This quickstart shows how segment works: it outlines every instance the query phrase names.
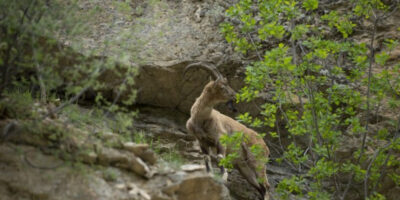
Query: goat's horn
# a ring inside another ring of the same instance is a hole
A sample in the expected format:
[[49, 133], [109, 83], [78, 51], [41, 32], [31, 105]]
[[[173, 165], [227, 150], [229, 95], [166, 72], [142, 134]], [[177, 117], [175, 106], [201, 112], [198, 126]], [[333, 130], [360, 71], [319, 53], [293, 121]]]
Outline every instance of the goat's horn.
[[223, 77], [222, 76], [217, 70], [215, 66], [215, 65], [207, 63], [201, 62], [196, 62], [198, 63], [193, 63], [187, 66], [184, 70], [184, 76], [185, 76], [187, 72], [190, 68], [199, 67], [206, 70], [206, 71], [211, 72], [211, 73], [215, 79], [219, 79]]

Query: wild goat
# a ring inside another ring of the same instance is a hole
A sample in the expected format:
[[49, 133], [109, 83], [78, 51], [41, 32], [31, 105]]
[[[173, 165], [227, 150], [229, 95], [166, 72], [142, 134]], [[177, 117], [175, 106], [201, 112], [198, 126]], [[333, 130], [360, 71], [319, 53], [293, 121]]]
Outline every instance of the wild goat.
[[[261, 199], [268, 199], [267, 189], [269, 189], [269, 184], [266, 175], [266, 168], [265, 163], [256, 159], [254, 155], [250, 152], [250, 147], [257, 144], [263, 151], [265, 158], [269, 157], [269, 150], [264, 141], [254, 130], [250, 129], [233, 119], [212, 108], [220, 103], [227, 102], [231, 103], [235, 98], [236, 93], [228, 84], [226, 79], [217, 71], [215, 66], [211, 64], [203, 62], [199, 62], [188, 65], [185, 69], [184, 76], [190, 68], [198, 67], [211, 73], [216, 81], [210, 81], [204, 88], [201, 94], [196, 100], [191, 109], [191, 116], [186, 125], [188, 132], [196, 137], [200, 144], [202, 152], [206, 155], [205, 160], [208, 172], [212, 168], [209, 166], [211, 149], [216, 149], [219, 158], [225, 156], [225, 153], [231, 153], [232, 149], [229, 146], [225, 149], [221, 144], [219, 140], [222, 135], [226, 134], [230, 135], [236, 132], [241, 132], [247, 140], [242, 141], [238, 158], [233, 161], [233, 165], [250, 184], [258, 190], [262, 197]], [[220, 171], [224, 172], [223, 166]]]

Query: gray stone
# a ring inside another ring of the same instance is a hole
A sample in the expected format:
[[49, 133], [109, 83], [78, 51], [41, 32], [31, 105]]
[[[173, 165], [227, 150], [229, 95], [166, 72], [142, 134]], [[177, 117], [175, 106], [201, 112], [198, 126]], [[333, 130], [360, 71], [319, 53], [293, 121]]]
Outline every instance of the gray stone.
[[103, 165], [106, 165], [120, 163], [127, 163], [129, 159], [128, 154], [123, 153], [118, 150], [111, 148], [101, 148], [97, 153], [98, 155], [99, 163]]
[[82, 160], [82, 162], [89, 163], [89, 164], [93, 164], [97, 162], [97, 159], [98, 157], [96, 153], [92, 151], [84, 151], [79, 154], [79, 155]]
[[146, 162], [152, 165], [156, 164], [157, 160], [157, 156], [156, 153], [148, 149], [149, 150], [144, 151], [143, 154], [139, 155], [140, 158]]
[[151, 178], [154, 174], [146, 164], [138, 157], [134, 158], [132, 158], [129, 163], [130, 169], [136, 173], [142, 176], [147, 178]]
[[223, 184], [217, 182], [209, 175], [203, 172], [187, 174], [184, 178], [177, 182], [162, 189], [164, 193], [170, 196], [174, 199], [183, 200], [230, 200], [229, 192]]
[[147, 144], [138, 144], [131, 142], [127, 142], [123, 144], [123, 148], [126, 150], [133, 152], [134, 154], [138, 156], [142, 154], [143, 154], [143, 152], [149, 148], [149, 145]]
[[204, 165], [194, 164], [185, 164], [187, 165], [182, 165], [181, 168], [183, 171], [191, 172], [194, 171], [203, 171], [205, 170], [205, 166]]
[[152, 165], [156, 164], [157, 160], [157, 156], [153, 151], [149, 149], [149, 145], [147, 144], [137, 144], [132, 142], [128, 142], [123, 144], [124, 149], [134, 153], [135, 155], [139, 157], [144, 161]]

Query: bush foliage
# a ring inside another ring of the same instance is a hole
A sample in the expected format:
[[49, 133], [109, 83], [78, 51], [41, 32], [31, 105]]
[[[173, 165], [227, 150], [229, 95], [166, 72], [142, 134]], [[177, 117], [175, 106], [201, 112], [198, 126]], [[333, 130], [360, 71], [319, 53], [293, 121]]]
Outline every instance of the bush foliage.
[[[390, 59], [392, 50], [399, 46], [396, 38], [377, 39], [378, 26], [399, 9], [399, 1], [361, 0], [350, 0], [348, 10], [327, 10], [321, 7], [322, 1], [314, 0], [241, 0], [226, 11], [228, 20], [220, 25], [227, 42], [231, 43], [235, 50], [245, 56], [259, 58], [246, 67], [245, 85], [237, 96], [238, 101], [250, 102], [264, 94], [271, 94], [271, 99], [260, 107], [260, 116], [252, 116], [248, 113], [241, 114], [238, 118], [254, 127], [262, 127], [272, 130], [267, 136], [273, 141], [268, 144], [280, 156], [276, 161], [285, 163], [300, 174], [281, 181], [276, 188], [282, 199], [287, 199], [291, 195], [313, 199], [345, 199], [349, 197], [349, 189], [359, 187], [362, 192], [361, 197], [368, 199], [385, 199], [380, 183], [388, 176], [394, 184], [400, 185], [400, 178], [395, 169], [400, 166], [399, 154], [400, 146], [399, 132], [400, 116], [395, 111], [382, 126], [379, 116], [390, 113], [394, 110], [399, 110], [400, 102], [400, 63]], [[352, 139], [357, 140], [355, 152], [348, 158], [340, 160], [339, 155], [346, 147], [345, 142]], [[351, 38], [361, 31], [368, 36], [368, 40], [358, 40]], [[290, 142], [282, 143], [283, 138], [288, 138]], [[309, 180], [312, 185], [306, 185], [304, 180]]]
[[[121, 130], [125, 128], [131, 124], [131, 120], [135, 113], [127, 110], [126, 106], [133, 104], [137, 92], [133, 89], [134, 79], [137, 69], [131, 65], [138, 62], [137, 53], [143, 43], [129, 34], [134, 29], [140, 28], [134, 25], [126, 30], [118, 26], [118, 20], [123, 19], [127, 21], [131, 20], [131, 6], [128, 2], [113, 1], [109, 4], [114, 8], [105, 16], [106, 9], [93, 3], [75, 0], [71, 1], [23, 0], [14, 1], [0, 0], [1, 13], [0, 18], [0, 96], [7, 98], [23, 97], [23, 95], [16, 95], [18, 90], [27, 91], [34, 98], [40, 98], [42, 104], [48, 103], [57, 105], [48, 112], [57, 113], [71, 104], [76, 102], [84, 97], [95, 100], [94, 106], [108, 107], [103, 116], [114, 118]], [[106, 18], [111, 22], [103, 25], [105, 29], [113, 30], [118, 33], [112, 36], [107, 36], [99, 42], [99, 46], [91, 49], [86, 41], [98, 31], [95, 27], [99, 21], [93, 20], [95, 18]], [[16, 102], [27, 102], [24, 100], [12, 100]], [[22, 113], [15, 109], [15, 113]], [[17, 109], [24, 109], [22, 106]]]

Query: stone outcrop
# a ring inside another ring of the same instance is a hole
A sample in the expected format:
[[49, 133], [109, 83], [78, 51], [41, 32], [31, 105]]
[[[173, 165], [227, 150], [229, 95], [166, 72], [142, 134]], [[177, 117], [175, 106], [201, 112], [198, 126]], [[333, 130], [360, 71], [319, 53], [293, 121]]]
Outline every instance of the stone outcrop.
[[[116, 12], [110, 2], [105, 0], [94, 3], [85, 3], [82, 7], [100, 6], [104, 8], [104, 14], [94, 19], [93, 27], [94, 31], [93, 35], [87, 36], [81, 42], [89, 49], [101, 48], [106, 39], [116, 37], [122, 32], [130, 29], [131, 39], [138, 41], [140, 51], [133, 51], [132, 55], [137, 58], [131, 66], [139, 68], [134, 87], [138, 90], [136, 104], [175, 109], [187, 113], [195, 99], [201, 92], [204, 86], [209, 80], [209, 75], [201, 70], [193, 70], [184, 79], [183, 74], [184, 67], [191, 63], [199, 60], [212, 62], [217, 65], [222, 74], [228, 78], [232, 87], [238, 91], [244, 84], [237, 77], [243, 77], [244, 73], [243, 67], [247, 61], [242, 61], [240, 56], [234, 52], [230, 44], [226, 42], [219, 30], [219, 24], [225, 20], [224, 11], [237, 0], [213, 0], [195, 1], [191, 0], [175, 1], [146, 1], [136, 0], [132, 2], [132, 10], [135, 20], [122, 19], [111, 28], [104, 25], [113, 23], [109, 16], [114, 16]], [[239, 110], [256, 111], [256, 107], [244, 104], [238, 106]], [[111, 77], [103, 77], [112, 89], [112, 84], [116, 81]], [[222, 111], [228, 111], [222, 105]], [[110, 50], [109, 54], [114, 53]]]
[[[187, 64], [201, 60], [210, 61], [216, 64], [223, 75], [227, 77], [231, 86], [237, 91], [244, 85], [239, 77], [244, 77], [244, 67], [248, 61], [235, 54], [230, 45], [225, 42], [219, 31], [219, 23], [224, 21], [224, 10], [236, 0], [210, 0], [154, 1], [132, 0], [134, 20], [126, 21], [118, 19], [113, 29], [107, 29], [104, 25], [111, 22], [107, 16], [116, 11], [108, 0], [100, 0], [96, 3], [106, 8], [103, 17], [95, 18], [96, 22], [92, 28], [96, 30], [94, 35], [83, 38], [81, 42], [88, 48], [95, 49], [102, 46], [106, 38], [113, 38], [123, 29], [135, 27], [130, 34], [142, 42], [133, 55], [139, 59], [131, 66], [139, 68], [135, 86], [138, 91], [137, 103], [141, 113], [140, 118], [133, 123], [136, 129], [143, 130], [151, 137], [158, 141], [157, 147], [160, 152], [178, 151], [180, 155], [190, 160], [191, 165], [184, 165], [179, 169], [163, 168], [158, 157], [146, 144], [122, 143], [120, 148], [103, 147], [99, 141], [83, 140], [79, 137], [88, 138], [89, 133], [79, 131], [72, 127], [62, 127], [75, 134], [68, 135], [67, 142], [60, 145], [64, 150], [82, 163], [67, 165], [63, 156], [58, 157], [49, 154], [45, 147], [49, 141], [31, 134], [21, 133], [16, 122], [9, 134], [20, 133], [15, 139], [11, 137], [9, 142], [0, 143], [0, 197], [5, 200], [22, 199], [47, 199], [52, 200], [89, 199], [188, 200], [202, 200], [255, 199], [257, 192], [235, 171], [230, 173], [228, 187], [231, 192], [231, 198], [226, 187], [219, 181], [205, 172], [202, 163], [202, 155], [194, 137], [187, 134], [184, 126], [190, 107], [201, 92], [204, 86], [209, 80], [209, 75], [201, 70], [192, 70], [183, 78], [183, 70]], [[268, 166], [268, 176], [272, 187], [284, 178], [291, 176], [295, 173], [271, 162]], [[399, 11], [393, 18], [389, 18], [387, 24], [379, 28], [379, 38], [390, 38], [396, 35], [394, 29], [399, 27]], [[345, 159], [354, 152], [354, 141], [348, 140], [343, 149], [338, 152], [339, 159]], [[390, 182], [384, 180], [391, 198], [395, 200], [399, 190]], [[257, 114], [257, 106], [240, 103], [238, 110]], [[333, 1], [327, 9], [342, 8], [348, 1]], [[105, 141], [113, 141], [117, 138], [114, 133], [106, 132], [103, 136]], [[400, 50], [396, 49], [392, 53], [390, 61], [400, 59]], [[223, 106], [216, 108], [229, 115], [233, 115]], [[0, 121], [0, 131], [11, 122]], [[358, 41], [367, 39], [362, 33], [358, 33]], [[82, 7], [93, 6], [88, 0]], [[264, 100], [258, 100], [263, 103], [268, 97], [266, 93]], [[76, 151], [82, 147], [86, 151]], [[57, 122], [43, 122], [52, 124]]]
[[[27, 130], [20, 128], [0, 144], [0, 196], [2, 200], [21, 199], [60, 200], [77, 199], [88, 200], [92, 199], [141, 200], [159, 199], [164, 200], [230, 200], [229, 190], [222, 183], [206, 172], [203, 165], [190, 163], [177, 168], [171, 168], [168, 163], [157, 157], [147, 144], [138, 144], [131, 142], [125, 142], [119, 147], [106, 147], [97, 139], [92, 138], [84, 131], [69, 132], [66, 138], [50, 141], [44, 134], [37, 138], [25, 137], [33, 132], [23, 133]], [[60, 149], [69, 138], [76, 136], [87, 142], [74, 143], [74, 151]], [[176, 129], [159, 125], [157, 129], [152, 125], [153, 130], [169, 129], [170, 132], [177, 132], [178, 137], [184, 135]], [[9, 123], [0, 120], [0, 131]], [[182, 140], [193, 141], [191, 137], [183, 137]], [[52, 142], [59, 144], [48, 149]], [[45, 122], [51, 124], [59, 124], [55, 121]], [[164, 170], [162, 165], [166, 165], [169, 170]], [[110, 133], [103, 136], [110, 139]], [[56, 154], [50, 152], [59, 152], [60, 156]]]
[[[205, 172], [203, 168], [198, 167], [194, 170], [183, 170], [163, 175], [156, 175], [149, 180], [145, 180], [134, 174], [121, 171], [119, 167], [113, 169], [119, 172], [114, 181], [107, 181], [101, 174], [105, 172], [100, 168], [95, 168], [85, 165], [75, 166], [70, 166], [54, 156], [46, 155], [35, 147], [23, 145], [15, 145], [11, 143], [0, 144], [0, 177], [0, 195], [2, 200], [26, 199], [55, 200], [66, 200], [71, 199], [92, 200], [90, 199], [141, 200], [159, 199], [168, 200], [229, 200], [229, 192], [223, 184], [218, 182]], [[25, 152], [29, 152], [29, 155], [20, 155], [16, 151]]]

